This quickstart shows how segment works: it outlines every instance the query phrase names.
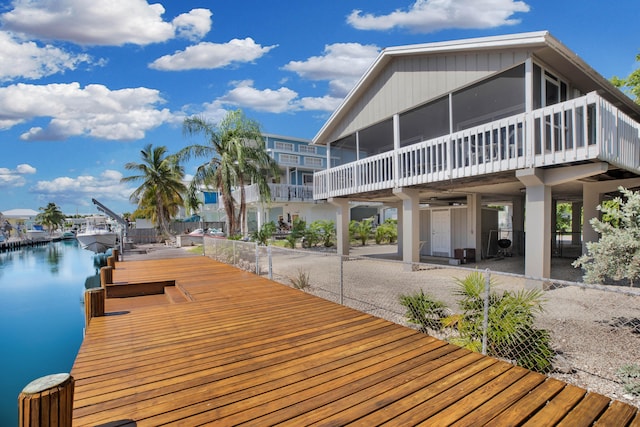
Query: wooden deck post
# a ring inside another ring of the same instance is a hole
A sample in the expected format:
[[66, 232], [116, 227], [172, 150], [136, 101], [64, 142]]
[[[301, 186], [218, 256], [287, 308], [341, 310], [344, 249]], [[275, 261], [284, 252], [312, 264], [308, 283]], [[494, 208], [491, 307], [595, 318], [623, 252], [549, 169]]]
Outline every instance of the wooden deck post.
[[64, 427], [70, 427], [72, 423], [74, 380], [70, 374], [63, 373], [50, 375], [34, 380], [25, 387], [19, 395], [18, 400], [19, 422], [19, 427], [57, 426]]
[[113, 267], [107, 266], [100, 268], [100, 277], [101, 287], [106, 288], [106, 285], [114, 283], [113, 282]]
[[[115, 262], [118, 262], [119, 260], [120, 251], [116, 248], [113, 248], [112, 251], [112, 257], [113, 257]], [[113, 267], [115, 268], [115, 264]]]
[[106, 289], [103, 287], [97, 288], [86, 290], [84, 295], [85, 313], [85, 327], [88, 327], [91, 318], [95, 317], [104, 316], [105, 312], [105, 301]]

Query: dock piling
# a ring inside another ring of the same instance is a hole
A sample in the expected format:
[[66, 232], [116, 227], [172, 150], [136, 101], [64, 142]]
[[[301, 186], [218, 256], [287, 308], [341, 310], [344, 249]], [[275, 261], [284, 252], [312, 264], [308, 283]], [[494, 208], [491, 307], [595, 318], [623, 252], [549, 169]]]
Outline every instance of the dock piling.
[[19, 423], [19, 427], [36, 427], [48, 425], [52, 426], [69, 427], [72, 425], [73, 400], [74, 388], [74, 379], [70, 374], [63, 373], [45, 376], [35, 380], [30, 383], [23, 389], [18, 398]]
[[100, 288], [97, 288], [86, 290], [84, 295], [85, 313], [85, 326], [88, 327], [90, 322], [91, 318], [96, 317], [105, 316], [105, 303], [106, 289], [103, 287]]

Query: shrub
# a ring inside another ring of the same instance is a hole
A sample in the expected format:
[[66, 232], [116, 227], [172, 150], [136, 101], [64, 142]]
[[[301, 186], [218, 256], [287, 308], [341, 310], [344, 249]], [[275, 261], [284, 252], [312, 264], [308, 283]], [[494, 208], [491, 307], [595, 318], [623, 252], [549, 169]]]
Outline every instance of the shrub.
[[373, 229], [372, 225], [372, 221], [369, 219], [365, 219], [361, 221], [352, 220], [349, 225], [349, 232], [352, 239], [359, 240], [364, 247], [367, 241], [370, 237]]
[[310, 287], [310, 280], [309, 273], [299, 268], [296, 276], [289, 279], [292, 285], [295, 289], [304, 290]]
[[418, 291], [420, 292], [410, 295], [400, 295], [400, 304], [407, 309], [405, 315], [410, 323], [414, 324], [419, 326], [419, 330], [424, 333], [428, 333], [428, 330], [440, 331], [443, 327], [442, 320], [448, 316], [448, 310], [445, 303], [434, 299], [430, 294], [425, 294], [423, 290]]
[[[528, 290], [516, 292], [490, 293], [489, 298], [487, 326], [487, 340], [486, 355], [508, 360], [533, 371], [548, 372], [551, 368], [551, 361], [555, 355], [550, 344], [550, 336], [547, 330], [538, 329], [534, 326], [536, 313], [542, 313], [542, 290]], [[457, 279], [459, 288], [456, 294], [461, 297], [458, 305], [462, 313], [443, 317], [446, 307], [422, 292], [411, 297], [401, 296], [400, 302], [406, 307], [411, 307], [407, 312], [407, 317], [410, 322], [419, 324], [422, 330], [444, 328], [455, 330], [456, 335], [449, 339], [452, 343], [477, 352], [482, 351], [484, 311], [485, 279], [481, 272], [473, 272], [463, 279]], [[496, 283], [491, 282], [490, 287]]]
[[251, 239], [261, 245], [267, 245], [268, 241], [272, 237], [276, 230], [276, 226], [274, 222], [269, 222], [262, 225], [262, 226], [259, 230], [255, 231], [251, 235]]
[[579, 258], [573, 263], [573, 267], [581, 267], [585, 270], [584, 281], [591, 283], [605, 283], [609, 281], [627, 280], [631, 287], [640, 277], [640, 193], [628, 190], [621, 187], [619, 189], [625, 199], [618, 197], [611, 203], [604, 203], [597, 208], [603, 212], [603, 221], [596, 218], [591, 219], [590, 223], [596, 232], [600, 233], [600, 239], [596, 242], [587, 242], [587, 253]]

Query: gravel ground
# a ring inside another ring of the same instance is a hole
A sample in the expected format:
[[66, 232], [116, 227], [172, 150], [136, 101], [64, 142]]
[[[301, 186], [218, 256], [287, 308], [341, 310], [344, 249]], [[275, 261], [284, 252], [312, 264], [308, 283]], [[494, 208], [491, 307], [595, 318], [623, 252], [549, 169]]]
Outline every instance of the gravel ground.
[[[544, 314], [537, 317], [538, 326], [551, 332], [553, 348], [559, 355], [555, 366], [559, 369], [550, 376], [640, 407], [640, 398], [625, 393], [622, 383], [616, 374], [619, 368], [628, 364], [640, 364], [640, 288], [623, 288], [612, 286], [608, 290], [587, 288], [580, 284], [568, 283], [581, 280], [580, 271], [572, 268], [568, 259], [553, 259], [551, 275], [556, 284], [544, 284]], [[403, 263], [388, 260], [398, 259], [395, 246], [373, 245], [362, 247], [353, 247], [351, 251], [352, 260], [343, 262], [341, 267], [336, 254], [319, 251], [290, 251], [272, 248], [273, 279], [288, 285], [302, 273], [308, 274], [311, 285], [309, 292], [340, 303], [340, 269], [343, 274], [342, 287], [343, 303], [354, 308], [405, 325], [404, 308], [398, 304], [398, 296], [422, 289], [455, 309], [456, 278], [462, 278], [472, 271], [491, 271], [491, 276], [498, 284], [499, 289], [520, 290], [532, 284], [520, 275], [524, 273], [524, 261], [521, 257], [484, 261], [473, 265], [457, 266], [437, 264], [431, 259], [408, 272]], [[125, 259], [166, 258], [195, 255], [186, 248], [174, 248], [161, 245], [147, 245], [143, 254], [125, 253]], [[267, 275], [266, 254], [262, 254], [261, 272]], [[249, 249], [248, 258], [255, 257]], [[209, 255], [216, 253], [207, 248]], [[250, 269], [248, 260], [244, 268]]]

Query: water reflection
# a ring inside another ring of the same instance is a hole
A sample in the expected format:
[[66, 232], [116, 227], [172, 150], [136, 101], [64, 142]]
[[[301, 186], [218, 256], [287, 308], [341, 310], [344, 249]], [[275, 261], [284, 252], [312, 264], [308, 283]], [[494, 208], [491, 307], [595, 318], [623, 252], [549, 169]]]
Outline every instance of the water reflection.
[[17, 397], [21, 389], [34, 379], [50, 374], [70, 371], [82, 340], [84, 323], [83, 296], [87, 279], [97, 276], [101, 261], [93, 260], [93, 253], [81, 249], [75, 241], [52, 243], [48, 245], [0, 253], [0, 341], [4, 349], [0, 352], [0, 365], [9, 367], [0, 383], [0, 425], [17, 425]]

